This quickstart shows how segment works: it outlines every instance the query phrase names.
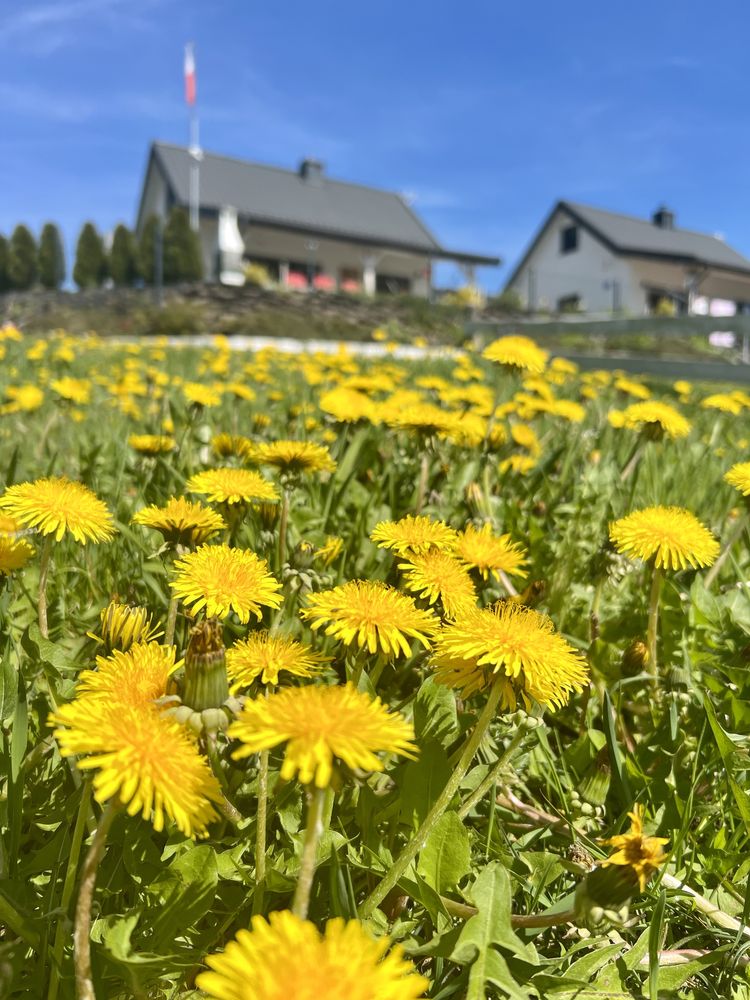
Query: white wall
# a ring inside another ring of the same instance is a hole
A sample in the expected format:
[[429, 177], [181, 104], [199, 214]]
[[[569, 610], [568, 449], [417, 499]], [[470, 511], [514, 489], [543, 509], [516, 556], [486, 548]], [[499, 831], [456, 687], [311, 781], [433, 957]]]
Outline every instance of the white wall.
[[559, 299], [575, 295], [580, 297], [582, 310], [594, 313], [611, 313], [615, 299], [614, 282], [619, 286], [619, 309], [632, 314], [642, 314], [645, 307], [645, 297], [633, 271], [628, 263], [612, 254], [607, 247], [582, 227], [578, 225], [578, 249], [567, 253], [560, 253], [560, 232], [576, 222], [565, 212], [558, 208], [537, 245], [509, 287], [519, 294], [524, 304], [528, 309], [530, 290], [534, 297], [531, 307], [556, 311]]

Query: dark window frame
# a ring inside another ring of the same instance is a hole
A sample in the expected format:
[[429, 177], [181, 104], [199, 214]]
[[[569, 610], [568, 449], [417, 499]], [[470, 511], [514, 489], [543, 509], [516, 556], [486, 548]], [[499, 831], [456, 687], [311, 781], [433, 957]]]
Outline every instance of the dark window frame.
[[576, 252], [579, 248], [579, 226], [575, 224], [570, 224], [560, 230], [559, 246], [560, 254], [566, 254]]

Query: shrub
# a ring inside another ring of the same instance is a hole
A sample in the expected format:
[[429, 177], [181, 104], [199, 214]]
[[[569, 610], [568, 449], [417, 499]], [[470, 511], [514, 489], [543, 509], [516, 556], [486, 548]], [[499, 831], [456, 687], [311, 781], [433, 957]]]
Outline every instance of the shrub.
[[37, 277], [37, 252], [35, 240], [29, 229], [24, 225], [17, 225], [13, 232], [8, 249], [8, 257], [7, 274], [10, 288], [17, 290], [26, 290], [32, 287]]
[[133, 233], [124, 224], [119, 224], [115, 229], [109, 257], [109, 273], [116, 287], [131, 287], [138, 276], [137, 249]]
[[40, 239], [38, 258], [38, 270], [40, 283], [47, 289], [58, 289], [65, 279], [65, 261], [63, 245], [58, 227], [53, 223], [46, 223], [43, 228]]
[[79, 236], [76, 249], [76, 258], [73, 273], [73, 278], [79, 289], [97, 287], [101, 284], [106, 275], [106, 257], [101, 237], [92, 222], [86, 222], [83, 227]]

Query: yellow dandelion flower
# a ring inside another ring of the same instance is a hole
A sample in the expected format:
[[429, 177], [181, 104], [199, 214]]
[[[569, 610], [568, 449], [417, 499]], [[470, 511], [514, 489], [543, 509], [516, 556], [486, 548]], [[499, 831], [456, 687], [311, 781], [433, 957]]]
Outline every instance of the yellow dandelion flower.
[[280, 774], [282, 780], [291, 780], [296, 774], [304, 785], [313, 782], [321, 789], [331, 783], [334, 757], [350, 767], [370, 771], [383, 771], [384, 764], [376, 755], [377, 751], [396, 753], [412, 758], [416, 754], [413, 725], [397, 713], [389, 711], [381, 702], [347, 684], [343, 686], [309, 685], [299, 688], [285, 688], [276, 693], [246, 702], [237, 720], [229, 727], [228, 736], [241, 742], [242, 746], [232, 754], [234, 759], [240, 759], [286, 742], [287, 746]]
[[543, 372], [549, 356], [547, 351], [543, 350], [532, 339], [518, 335], [510, 335], [502, 337], [488, 345], [484, 350], [482, 355], [485, 359], [496, 362], [511, 368], [536, 373]]
[[439, 622], [432, 614], [417, 608], [413, 600], [380, 581], [354, 580], [329, 590], [310, 595], [307, 607], [301, 610], [301, 617], [310, 622], [313, 631], [325, 626], [325, 633], [348, 645], [354, 644], [374, 655], [380, 651], [387, 656], [411, 655], [409, 640], [414, 638], [426, 648], [430, 648], [430, 641], [439, 627]]
[[185, 488], [189, 492], [206, 495], [209, 501], [232, 504], [277, 501], [280, 495], [274, 484], [265, 479], [256, 471], [239, 468], [219, 468], [202, 471], [189, 478]]
[[648, 399], [651, 395], [650, 390], [641, 383], [623, 376], [620, 376], [614, 380], [614, 387], [622, 393], [644, 400]]
[[609, 422], [614, 426], [637, 431], [645, 430], [650, 436], [657, 437], [665, 435], [673, 439], [681, 438], [688, 435], [691, 429], [691, 424], [678, 410], [666, 403], [653, 400], [632, 404], [622, 411], [614, 411], [609, 414]]
[[314, 558], [325, 566], [329, 566], [338, 559], [342, 552], [344, 544], [343, 539], [337, 536], [328, 536], [325, 542], [315, 553]]
[[725, 481], [736, 488], [745, 496], [750, 496], [750, 462], [741, 462], [732, 466], [724, 476]]
[[233, 435], [226, 433], [221, 433], [211, 438], [211, 448], [218, 457], [236, 456], [247, 462], [254, 462], [257, 458], [257, 444], [247, 437], [240, 435]]
[[498, 464], [498, 471], [502, 474], [509, 472], [514, 472], [520, 475], [526, 475], [536, 467], [536, 459], [531, 455], [514, 454], [502, 460]]
[[663, 848], [669, 839], [643, 835], [643, 807], [637, 804], [633, 811], [628, 814], [631, 820], [631, 827], [628, 833], [605, 839], [603, 843], [615, 848], [615, 852], [602, 864], [603, 868], [611, 865], [626, 866], [637, 876], [641, 892], [645, 889], [648, 880], [666, 860]]
[[464, 607], [476, 604], [476, 590], [466, 567], [456, 560], [451, 554], [438, 550], [433, 550], [420, 555], [414, 554], [409, 556], [409, 562], [400, 563], [399, 568], [404, 574], [403, 585], [406, 589], [418, 595], [433, 605], [440, 599], [446, 615], [454, 619]]
[[140, 434], [133, 434], [128, 437], [128, 445], [139, 453], [152, 455], [171, 452], [176, 446], [176, 442], [173, 437], [164, 435]]
[[683, 380], [678, 380], [673, 383], [673, 388], [676, 393], [681, 396], [688, 396], [692, 391], [693, 386], [689, 381]]
[[226, 618], [233, 610], [242, 623], [247, 623], [251, 613], [261, 620], [263, 606], [278, 609], [282, 602], [281, 586], [268, 571], [267, 563], [250, 551], [232, 548], [226, 545], [212, 545], [206, 544], [175, 562], [176, 578], [170, 585], [176, 596], [189, 605], [194, 613], [205, 608], [206, 617]]
[[122, 604], [114, 600], [100, 612], [100, 634], [88, 633], [88, 636], [111, 651], [117, 649], [124, 651], [129, 649], [135, 642], [150, 642], [163, 634], [163, 630], [155, 624], [147, 608]]
[[437, 640], [434, 659], [437, 666], [436, 681], [459, 689], [464, 697], [498, 682], [502, 685], [501, 705], [515, 711], [519, 693], [528, 708], [534, 702], [546, 707], [560, 707], [567, 703], [572, 693], [583, 689], [589, 679], [586, 659], [556, 632], [550, 619], [530, 608], [514, 603], [501, 602], [488, 609], [464, 609], [457, 620], [446, 625]]
[[183, 394], [188, 403], [198, 406], [207, 407], [218, 406], [221, 402], [221, 393], [215, 389], [201, 383], [193, 382], [185, 382], [182, 387]]
[[49, 386], [62, 398], [80, 405], [85, 405], [89, 403], [91, 392], [91, 384], [88, 380], [69, 377], [65, 377], [60, 379], [52, 381]]
[[402, 556], [408, 556], [412, 554], [421, 554], [434, 549], [451, 552], [455, 547], [457, 540], [457, 532], [442, 521], [423, 516], [408, 515], [398, 521], [384, 521], [377, 523], [369, 538], [380, 547], [391, 550]]
[[17, 538], [8, 534], [0, 533], [0, 576], [8, 576], [11, 572], [24, 567], [34, 554], [34, 548], [29, 542], [22, 538]]
[[98, 769], [93, 781], [94, 795], [101, 804], [117, 795], [130, 816], [140, 813], [160, 832], [169, 818], [186, 837], [205, 836], [207, 825], [219, 817], [213, 805], [221, 801], [221, 791], [208, 763], [200, 754], [187, 729], [150, 704], [130, 704], [94, 697], [83, 697], [59, 708], [52, 718], [57, 727], [54, 732], [63, 756], [78, 756], [77, 765], [82, 770]]
[[679, 507], [654, 506], [634, 512], [610, 524], [609, 535], [618, 552], [645, 561], [654, 560], [655, 567], [675, 570], [710, 566], [719, 554], [719, 544], [713, 535], [691, 512]]
[[75, 706], [85, 699], [95, 698], [102, 699], [107, 703], [138, 706], [153, 702], [167, 694], [168, 679], [183, 663], [175, 660], [175, 646], [164, 646], [154, 641], [138, 641], [125, 650], [115, 649], [107, 656], [96, 656], [97, 669], [82, 671], [77, 680]]
[[411, 962], [405, 959], [399, 946], [389, 947], [388, 938], [374, 939], [357, 920], [345, 922], [340, 918], [329, 920], [323, 934], [310, 922], [302, 920], [288, 911], [271, 912], [268, 918], [253, 916], [251, 930], [240, 930], [223, 952], [207, 957], [206, 963], [212, 971], [200, 973], [195, 983], [212, 1000], [419, 1000], [429, 985], [427, 980], [417, 974]]
[[519, 446], [527, 450], [531, 455], [538, 456], [541, 451], [541, 445], [538, 436], [532, 427], [527, 424], [521, 423], [513, 423], [510, 429], [511, 436], [514, 442]]
[[11, 486], [0, 498], [0, 508], [8, 513], [22, 524], [36, 529], [44, 535], [54, 535], [57, 541], [61, 540], [66, 531], [71, 533], [76, 541], [82, 544], [110, 540], [114, 534], [113, 519], [104, 503], [83, 484], [62, 477], [58, 478], [44, 478]]
[[510, 534], [499, 536], [493, 535], [490, 523], [485, 523], [480, 529], [469, 523], [457, 536], [456, 555], [467, 566], [477, 570], [485, 581], [491, 575], [498, 580], [500, 571], [509, 575], [525, 578], [526, 572], [523, 568], [527, 562], [526, 553], [520, 544], [512, 542]]
[[234, 381], [235, 382], [228, 382], [225, 386], [225, 391], [233, 395], [238, 399], [241, 399], [247, 401], [254, 401], [256, 398], [256, 394], [254, 390], [243, 383]]
[[387, 402], [381, 406], [381, 412], [386, 423], [396, 429], [416, 432], [428, 436], [451, 433], [456, 423], [456, 415], [432, 404], [424, 403], [407, 406], [402, 409]]
[[226, 670], [231, 685], [230, 693], [235, 694], [260, 679], [263, 684], [278, 684], [280, 671], [301, 677], [312, 677], [331, 659], [315, 652], [311, 648], [288, 636], [270, 634], [264, 631], [249, 635], [247, 639], [238, 641], [226, 651]]
[[21, 526], [17, 520], [7, 515], [0, 512], [0, 536], [10, 536], [17, 537], [21, 532]]
[[306, 441], [283, 440], [260, 444], [258, 448], [258, 464], [272, 465], [287, 473], [317, 472], [334, 472], [336, 464], [325, 446]]
[[706, 409], [714, 409], [734, 415], [738, 415], [743, 410], [743, 403], [733, 395], [724, 393], [716, 393], [705, 398], [701, 401], [700, 406]]
[[361, 420], [367, 420], [371, 422], [378, 422], [377, 407], [365, 393], [352, 388], [341, 386], [323, 393], [320, 398], [319, 403], [320, 409], [335, 420], [342, 423], [355, 423]]
[[163, 507], [151, 505], [137, 512], [132, 519], [132, 523], [158, 530], [167, 542], [192, 546], [201, 544], [226, 527], [225, 521], [217, 512], [199, 503], [180, 498], [171, 497]]
[[30, 412], [40, 408], [44, 400], [44, 394], [40, 388], [31, 384], [16, 386], [8, 386], [5, 391], [6, 396], [19, 411]]

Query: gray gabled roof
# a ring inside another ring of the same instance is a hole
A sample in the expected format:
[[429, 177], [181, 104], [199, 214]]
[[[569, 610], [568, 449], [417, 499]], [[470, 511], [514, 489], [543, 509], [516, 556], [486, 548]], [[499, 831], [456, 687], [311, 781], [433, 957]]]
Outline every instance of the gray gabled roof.
[[607, 211], [577, 203], [562, 201], [561, 206], [566, 207], [592, 229], [602, 235], [608, 242], [622, 253], [666, 256], [676, 258], [692, 259], [699, 263], [718, 267], [750, 271], [750, 261], [716, 236], [679, 228], [662, 228], [649, 220]]
[[[324, 174], [318, 179], [305, 178], [297, 172], [204, 152], [200, 165], [200, 210], [218, 211], [225, 206], [235, 207], [240, 218], [279, 228], [300, 231], [314, 235], [335, 237], [362, 244], [403, 249], [436, 257], [464, 260], [475, 263], [498, 264], [499, 258], [451, 252], [444, 249], [399, 194], [331, 179]], [[175, 203], [188, 205], [191, 157], [187, 148], [158, 142], [152, 145], [151, 157], [157, 161], [162, 170]]]
[[574, 202], [562, 200], [557, 202], [508, 280], [507, 285], [512, 283], [533, 252], [538, 242], [557, 212], [561, 210], [593, 234], [614, 253], [623, 256], [642, 257], [699, 266], [750, 273], [750, 261], [716, 236], [679, 228], [662, 228], [650, 220], [608, 211]]

